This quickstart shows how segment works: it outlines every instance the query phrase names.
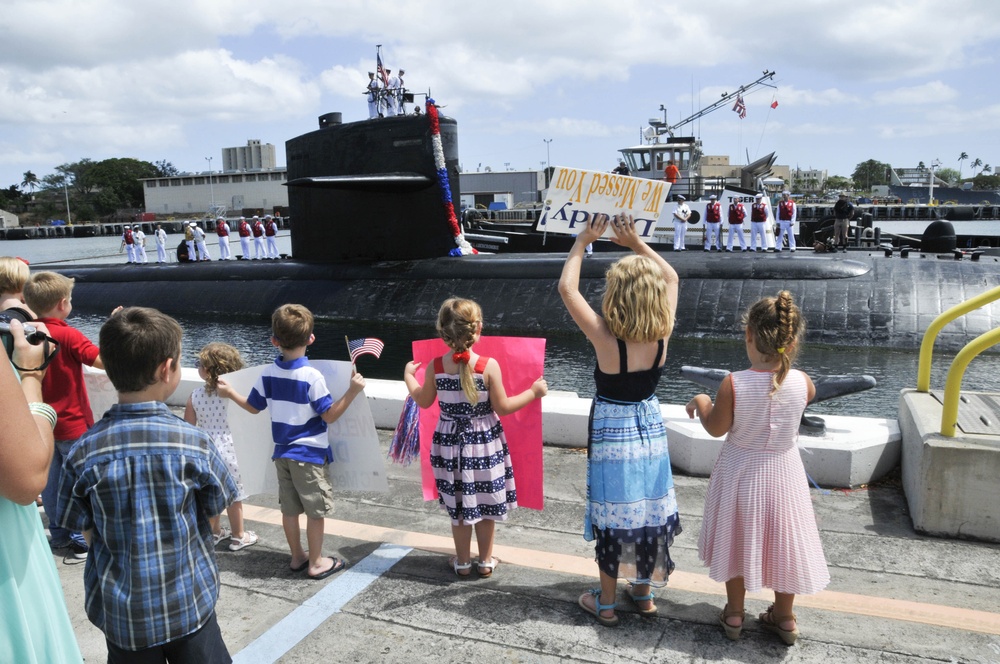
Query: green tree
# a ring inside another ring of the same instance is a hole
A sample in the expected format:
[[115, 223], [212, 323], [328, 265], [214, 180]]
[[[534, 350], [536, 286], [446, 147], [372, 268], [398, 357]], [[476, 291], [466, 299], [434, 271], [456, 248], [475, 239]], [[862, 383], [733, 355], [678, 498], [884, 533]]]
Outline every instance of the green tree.
[[130, 158], [114, 158], [97, 162], [87, 169], [86, 179], [93, 188], [92, 202], [99, 214], [110, 214], [122, 208], [135, 208], [143, 203], [143, 188], [139, 178], [151, 178], [157, 176], [157, 167], [150, 163]]
[[23, 175], [23, 179], [21, 186], [28, 188], [32, 194], [33, 194], [39, 183], [39, 179], [32, 171], [28, 170]]
[[837, 190], [841, 191], [853, 189], [853, 182], [848, 178], [841, 176], [829, 176], [826, 181], [826, 190]]
[[992, 172], [992, 168], [989, 164], [985, 164], [982, 169], [980, 173], [988, 173]]
[[973, 185], [973, 189], [978, 190], [985, 190], [994, 191], [1000, 188], [1000, 175], [985, 175], [981, 173], [972, 178]]
[[866, 191], [870, 191], [873, 186], [890, 184], [890, 177], [891, 165], [874, 159], [870, 159], [866, 161], [858, 164], [852, 174], [851, 178], [857, 187], [863, 187]]
[[166, 177], [178, 175], [179, 173], [178, 169], [170, 162], [166, 160], [161, 160], [153, 163], [157, 170], [156, 177]]
[[954, 169], [948, 168], [941, 168], [936, 171], [937, 177], [954, 186], [961, 178], [960, 172]]
[[961, 176], [962, 162], [969, 158], [967, 153], [963, 151], [960, 155], [958, 159], [959, 164], [959, 168], [958, 173], [959, 173], [957, 181], [961, 181]]

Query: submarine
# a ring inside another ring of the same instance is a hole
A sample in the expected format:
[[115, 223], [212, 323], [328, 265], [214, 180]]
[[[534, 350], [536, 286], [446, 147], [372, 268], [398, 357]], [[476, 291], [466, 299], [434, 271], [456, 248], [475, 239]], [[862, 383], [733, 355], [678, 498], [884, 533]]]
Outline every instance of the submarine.
[[[101, 314], [112, 304], [155, 307], [168, 314], [226, 319], [267, 319], [277, 306], [290, 302], [304, 304], [321, 320], [434, 326], [441, 301], [456, 294], [480, 302], [490, 331], [499, 334], [550, 335], [577, 331], [556, 290], [566, 253], [477, 253], [465, 239], [452, 202], [459, 200], [458, 124], [427, 100], [427, 113], [343, 123], [339, 112], [320, 116], [319, 128], [286, 141], [292, 257], [278, 261], [220, 261], [158, 265], [68, 265], [48, 267], [75, 279], [74, 308]], [[807, 342], [842, 346], [917, 348], [930, 322], [943, 311], [1000, 284], [1000, 259], [993, 256], [966, 256], [959, 252], [899, 251], [877, 248], [824, 255], [802, 248], [795, 253], [664, 252], [681, 279], [675, 333], [687, 337], [731, 339], [740, 333], [742, 312], [761, 297], [786, 289], [793, 293], [807, 320]], [[938, 348], [957, 350], [982, 333], [1000, 326], [1000, 305], [992, 304], [949, 325], [938, 337]], [[602, 250], [583, 262], [580, 291], [596, 304], [602, 295], [605, 271], [622, 253]]]

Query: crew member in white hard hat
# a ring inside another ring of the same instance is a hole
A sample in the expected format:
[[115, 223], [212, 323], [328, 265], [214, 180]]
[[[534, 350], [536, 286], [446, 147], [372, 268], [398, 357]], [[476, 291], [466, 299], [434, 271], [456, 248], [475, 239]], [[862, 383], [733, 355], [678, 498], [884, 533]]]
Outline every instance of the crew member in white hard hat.
[[722, 220], [721, 209], [721, 205], [717, 199], [717, 195], [711, 194], [705, 209], [705, 236], [704, 251], [716, 251], [721, 249], [722, 238], [721, 237], [721, 226]]
[[759, 193], [755, 195], [755, 200], [751, 207], [751, 237], [750, 248], [754, 251], [765, 251], [767, 247], [765, 237], [765, 225], [768, 220], [768, 214], [767, 205], [763, 200], [763, 195]]
[[686, 198], [682, 195], [675, 196], [676, 203], [673, 212], [673, 222], [674, 226], [673, 247], [673, 251], [682, 251], [686, 250], [685, 243], [685, 236], [687, 229], [687, 223], [691, 215], [691, 211], [686, 202]]
[[795, 252], [796, 248], [794, 233], [794, 226], [796, 219], [796, 206], [794, 201], [790, 197], [790, 192], [786, 190], [782, 192], [782, 197], [778, 204], [777, 219], [778, 217], [779, 234], [776, 240], [776, 250], [780, 252], [784, 245], [785, 238], [787, 238], [788, 245], [791, 252]]
[[199, 259], [202, 261], [210, 261], [211, 257], [205, 242], [206, 235], [203, 229], [196, 225], [192, 228], [195, 238], [195, 242], [199, 255]]

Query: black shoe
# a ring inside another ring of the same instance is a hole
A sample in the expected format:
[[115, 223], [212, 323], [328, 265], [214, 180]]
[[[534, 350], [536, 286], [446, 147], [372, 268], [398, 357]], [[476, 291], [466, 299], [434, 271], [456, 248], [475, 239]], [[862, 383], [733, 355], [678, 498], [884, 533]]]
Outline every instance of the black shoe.
[[70, 540], [68, 547], [69, 552], [68, 556], [78, 560], [86, 560], [89, 552], [89, 548], [86, 544], [82, 544], [74, 540]]

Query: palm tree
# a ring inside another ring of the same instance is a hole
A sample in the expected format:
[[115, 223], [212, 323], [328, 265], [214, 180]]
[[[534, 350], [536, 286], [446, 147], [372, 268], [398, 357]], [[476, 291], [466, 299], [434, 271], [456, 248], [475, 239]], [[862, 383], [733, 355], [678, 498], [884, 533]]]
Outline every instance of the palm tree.
[[33, 172], [29, 170], [23, 174], [23, 180], [20, 186], [25, 187], [29, 189], [33, 195], [34, 190], [38, 185], [39, 179]]
[[961, 180], [962, 164], [963, 161], [968, 159], [968, 155], [967, 153], [963, 151], [958, 159], [960, 167], [959, 170], [959, 181]]
[[983, 165], [983, 163], [981, 159], [980, 158], [976, 158], [970, 165], [974, 170], [979, 167]]
[[988, 173], [992, 171], [992, 169], [990, 165], [989, 164], [985, 164], [982, 169], [980, 173]]

